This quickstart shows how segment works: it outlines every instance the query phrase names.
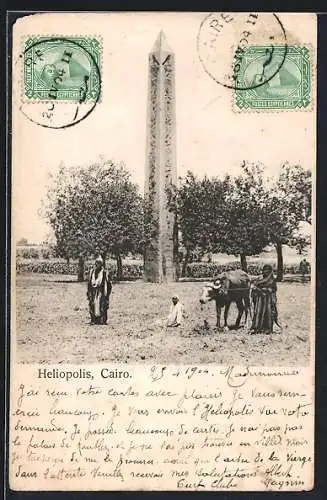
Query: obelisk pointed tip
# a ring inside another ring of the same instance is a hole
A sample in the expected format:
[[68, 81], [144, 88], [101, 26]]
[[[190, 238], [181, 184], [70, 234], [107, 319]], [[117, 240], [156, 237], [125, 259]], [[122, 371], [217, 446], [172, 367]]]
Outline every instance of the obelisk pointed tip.
[[164, 33], [162, 29], [159, 33], [152, 50], [151, 52], [155, 54], [159, 54], [163, 53], [168, 54], [172, 54], [173, 52], [167, 41], [166, 35]]

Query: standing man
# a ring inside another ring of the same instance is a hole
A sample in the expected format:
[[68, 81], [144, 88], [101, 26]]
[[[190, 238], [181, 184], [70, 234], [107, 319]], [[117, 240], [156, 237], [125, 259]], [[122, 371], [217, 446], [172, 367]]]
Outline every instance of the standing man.
[[107, 315], [109, 307], [109, 299], [112, 289], [112, 285], [107, 275], [107, 272], [104, 268], [102, 256], [96, 257], [95, 263], [90, 272], [88, 283], [87, 296], [89, 303], [89, 309], [91, 320], [91, 324], [100, 324], [102, 325], [107, 324]]
[[305, 257], [303, 260], [301, 260], [299, 267], [300, 268], [301, 278], [301, 282], [304, 283], [305, 283], [306, 279], [306, 275], [309, 274], [310, 269], [310, 265], [308, 261], [307, 261]]
[[272, 267], [270, 264], [264, 264], [262, 271], [262, 276], [255, 281], [252, 288], [252, 297], [254, 309], [250, 333], [266, 333], [268, 334], [273, 333], [273, 327], [275, 322], [279, 326], [278, 320], [277, 303], [277, 286]]

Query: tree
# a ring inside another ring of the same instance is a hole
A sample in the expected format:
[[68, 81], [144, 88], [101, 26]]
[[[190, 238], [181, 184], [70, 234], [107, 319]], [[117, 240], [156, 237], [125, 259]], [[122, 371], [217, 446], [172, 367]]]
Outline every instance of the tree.
[[301, 165], [293, 165], [286, 163], [282, 166], [277, 183], [277, 187], [281, 194], [288, 202], [289, 212], [293, 214], [297, 220], [307, 222], [311, 224], [312, 212], [312, 175], [310, 170], [305, 170]]
[[229, 254], [239, 255], [242, 270], [247, 271], [247, 262], [246, 257], [260, 253], [268, 245], [268, 236], [264, 218], [264, 210], [266, 195], [266, 189], [263, 177], [264, 167], [258, 164], [248, 164], [244, 162], [242, 165], [242, 173], [234, 178], [234, 182], [230, 185], [230, 189], [226, 197], [225, 216], [227, 221], [221, 242], [222, 251]]
[[295, 247], [298, 254], [301, 255], [305, 254], [307, 252], [307, 248], [311, 245], [311, 233], [312, 231], [311, 224], [305, 221], [300, 221], [298, 228], [293, 234], [293, 238], [290, 242], [290, 246]]
[[312, 195], [311, 174], [310, 170], [304, 170], [300, 165], [291, 165], [287, 163], [282, 166], [278, 179], [272, 185], [267, 196], [266, 207], [266, 221], [268, 232], [270, 242], [275, 245], [277, 254], [277, 280], [282, 282], [283, 276], [283, 245], [303, 245], [303, 237], [298, 233], [299, 225], [303, 220], [311, 224], [311, 199]]
[[184, 276], [187, 265], [193, 257], [198, 258], [209, 252], [223, 252], [229, 254], [239, 255], [242, 269], [247, 271], [247, 256], [258, 255], [269, 243], [276, 246], [278, 266], [278, 280], [282, 279], [283, 265], [282, 244], [290, 244], [302, 248], [304, 244], [302, 235], [297, 230], [301, 221], [311, 222], [311, 173], [300, 166], [285, 164], [282, 168], [278, 179], [271, 183], [264, 176], [264, 165], [243, 162], [241, 174], [233, 178], [227, 176], [222, 180], [204, 177], [202, 180], [189, 171], [178, 187], [172, 188], [169, 195], [171, 209], [176, 212], [182, 247], [180, 252], [183, 256], [182, 276]]
[[117, 264], [117, 278], [122, 279], [122, 257], [130, 251], [140, 251], [144, 239], [143, 230], [143, 201], [138, 191], [138, 187], [131, 182], [129, 173], [122, 164], [115, 164], [109, 160], [84, 167], [67, 168], [62, 165], [48, 192], [45, 213], [54, 231], [57, 251], [61, 256], [75, 258], [79, 258], [79, 279], [82, 279], [84, 259], [89, 255], [101, 254], [105, 262], [108, 253], [115, 257]]
[[181, 178], [179, 187], [172, 186], [169, 195], [169, 202], [171, 210], [175, 210], [180, 237], [179, 239], [181, 246], [180, 252], [183, 256], [181, 275], [185, 276], [186, 268], [191, 259], [196, 256], [202, 256], [209, 251], [216, 251], [219, 246], [219, 240], [225, 224], [224, 213], [224, 197], [230, 181], [228, 175], [223, 181], [216, 178], [210, 179], [205, 176], [201, 179], [196, 177], [190, 170], [182, 180]]

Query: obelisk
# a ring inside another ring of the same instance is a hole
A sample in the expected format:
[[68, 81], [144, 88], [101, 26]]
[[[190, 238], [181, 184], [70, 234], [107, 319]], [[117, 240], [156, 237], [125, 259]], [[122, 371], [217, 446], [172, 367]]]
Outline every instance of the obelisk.
[[149, 56], [148, 104], [147, 117], [147, 137], [145, 183], [145, 199], [148, 205], [152, 223], [151, 236], [146, 246], [144, 256], [144, 280], [152, 282], [169, 282], [177, 280], [177, 230], [174, 213], [168, 207], [167, 188], [177, 183], [176, 155], [176, 129], [175, 106], [175, 58], [163, 32], [161, 30]]

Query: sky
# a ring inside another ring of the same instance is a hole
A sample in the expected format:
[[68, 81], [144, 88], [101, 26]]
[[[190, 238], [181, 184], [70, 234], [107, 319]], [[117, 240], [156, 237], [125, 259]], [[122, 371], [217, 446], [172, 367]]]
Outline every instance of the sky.
[[[44, 241], [51, 230], [38, 213], [50, 182], [49, 175], [55, 173], [61, 163], [70, 166], [87, 164], [101, 158], [124, 162], [135, 182], [143, 189], [145, 164], [147, 92], [148, 78], [148, 56], [161, 28], [175, 54], [176, 66], [176, 119], [177, 173], [182, 177], [188, 169], [198, 175], [221, 176], [227, 172], [234, 174], [238, 172], [243, 161], [259, 161], [266, 165], [268, 175], [276, 175], [283, 162], [298, 163], [305, 168], [315, 169], [315, 81], [312, 82], [312, 107], [306, 111], [254, 112], [235, 111], [233, 105], [234, 91], [220, 85], [205, 72], [199, 59], [196, 42], [200, 24], [206, 13], [74, 13], [30, 15], [16, 23], [14, 32], [13, 77], [13, 225], [14, 239], [26, 238], [32, 243]], [[22, 99], [22, 76], [19, 56], [21, 39], [33, 33], [62, 36], [86, 35], [101, 38], [103, 48], [101, 65], [102, 93], [100, 101], [86, 119], [69, 128], [63, 129], [44, 128], [28, 120], [20, 110]], [[316, 34], [314, 15], [279, 14], [289, 38], [297, 43], [312, 44], [312, 67], [314, 70]]]

